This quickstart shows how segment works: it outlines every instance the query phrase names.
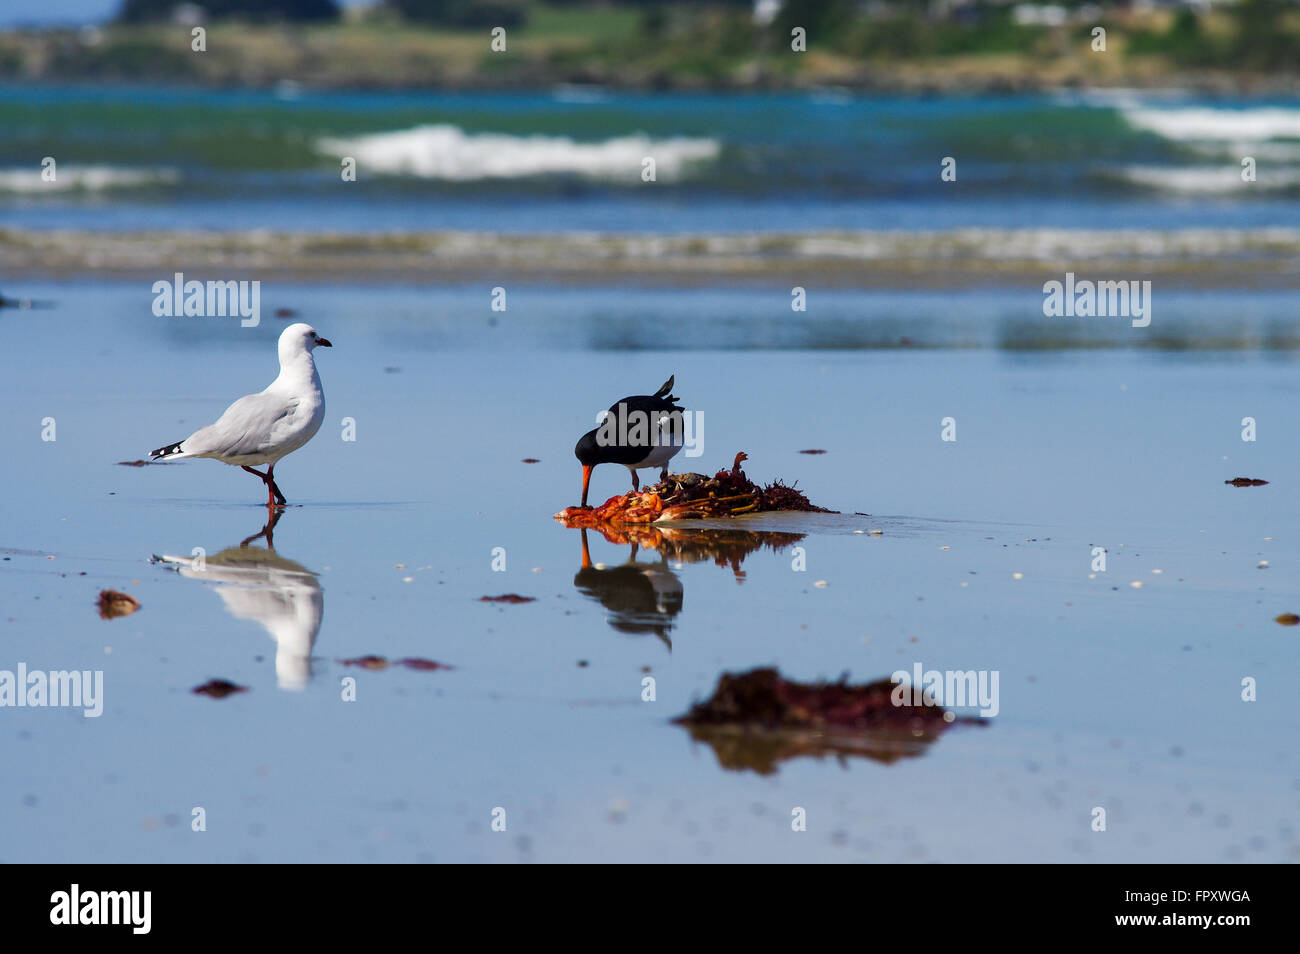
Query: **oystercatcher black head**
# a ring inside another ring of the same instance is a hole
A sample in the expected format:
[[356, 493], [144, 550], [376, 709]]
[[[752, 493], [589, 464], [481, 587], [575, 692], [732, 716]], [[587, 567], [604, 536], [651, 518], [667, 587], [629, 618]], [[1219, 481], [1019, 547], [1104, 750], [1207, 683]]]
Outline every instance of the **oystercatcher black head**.
[[582, 506], [586, 508], [591, 474], [595, 466], [602, 463], [617, 463], [628, 467], [632, 474], [633, 490], [639, 489], [638, 468], [660, 467], [662, 480], [667, 478], [667, 463], [683, 446], [683, 430], [682, 409], [672, 392], [675, 374], [653, 395], [630, 396], [622, 399], [609, 408], [609, 415], [601, 425], [583, 435], [575, 446], [575, 455], [583, 467]]

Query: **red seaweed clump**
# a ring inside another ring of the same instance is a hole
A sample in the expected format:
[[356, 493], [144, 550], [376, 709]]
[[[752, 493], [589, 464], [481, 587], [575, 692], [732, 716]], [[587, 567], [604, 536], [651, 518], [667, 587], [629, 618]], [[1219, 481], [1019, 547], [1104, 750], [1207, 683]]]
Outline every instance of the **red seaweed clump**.
[[693, 706], [689, 712], [677, 720], [680, 724], [741, 723], [768, 729], [793, 728], [869, 728], [882, 725], [910, 725], [945, 721], [945, 710], [939, 705], [895, 705], [892, 697], [898, 685], [888, 679], [860, 685], [849, 685], [846, 678], [834, 683], [801, 683], [783, 678], [775, 668], [758, 668], [742, 674], [723, 673], [711, 698]]
[[803, 492], [778, 480], [764, 487], [753, 483], [741, 468], [741, 463], [749, 458], [742, 452], [736, 454], [732, 468], [719, 470], [713, 477], [693, 473], [670, 475], [668, 479], [645, 489], [610, 498], [597, 508], [569, 507], [554, 516], [568, 527], [597, 527], [607, 524], [640, 524], [677, 520], [722, 518], [754, 513], [789, 511], [828, 513], [836, 512], [813, 505]]
[[192, 690], [194, 694], [205, 695], [217, 699], [221, 699], [233, 694], [248, 692], [247, 687], [240, 686], [227, 680], [214, 678]]
[[1238, 477], [1224, 482], [1226, 484], [1238, 487], [1257, 486], [1267, 485], [1269, 481], [1261, 479], [1255, 478]]
[[418, 671], [427, 671], [452, 670], [453, 666], [422, 658], [405, 658], [398, 661], [397, 664], [406, 668]]
[[341, 665], [352, 667], [357, 667], [373, 671], [381, 671], [393, 666], [399, 666], [418, 671], [451, 670], [453, 666], [422, 658], [414, 657], [391, 661], [385, 657], [377, 655], [369, 655], [351, 659], [338, 660]]
[[100, 592], [97, 603], [100, 618], [106, 620], [126, 616], [132, 614], [141, 608], [140, 602], [134, 597], [129, 594], [113, 590], [105, 589]]
[[941, 733], [958, 721], [939, 704], [894, 704], [896, 685], [890, 678], [859, 685], [848, 684], [846, 677], [835, 683], [801, 683], [783, 678], [775, 668], [758, 668], [741, 674], [723, 673], [711, 697], [697, 704], [673, 722], [689, 728], [693, 738], [711, 745], [720, 764], [726, 769], [751, 769], [761, 774], [773, 774], [779, 762], [802, 756], [860, 756], [887, 763], [922, 753]]
[[369, 670], [376, 671], [385, 669], [391, 664], [385, 657], [377, 655], [367, 655], [350, 659], [338, 660], [342, 665], [352, 667], [357, 667]]
[[536, 601], [535, 597], [528, 597], [512, 593], [495, 596], [484, 596], [480, 597], [479, 601], [484, 602], [510, 604], [513, 605], [526, 603]]

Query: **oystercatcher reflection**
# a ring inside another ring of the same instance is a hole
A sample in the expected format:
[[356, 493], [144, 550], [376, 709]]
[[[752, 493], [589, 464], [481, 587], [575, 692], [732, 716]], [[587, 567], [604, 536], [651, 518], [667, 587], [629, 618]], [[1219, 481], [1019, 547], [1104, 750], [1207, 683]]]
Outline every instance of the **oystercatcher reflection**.
[[681, 450], [684, 443], [682, 409], [672, 392], [675, 374], [653, 394], [625, 397], [610, 407], [608, 415], [600, 425], [583, 435], [575, 445], [575, 455], [582, 465], [583, 478], [581, 506], [586, 508], [591, 474], [595, 466], [602, 463], [617, 463], [627, 467], [631, 471], [633, 491], [639, 489], [638, 469], [661, 468], [660, 480], [668, 477], [667, 463]]

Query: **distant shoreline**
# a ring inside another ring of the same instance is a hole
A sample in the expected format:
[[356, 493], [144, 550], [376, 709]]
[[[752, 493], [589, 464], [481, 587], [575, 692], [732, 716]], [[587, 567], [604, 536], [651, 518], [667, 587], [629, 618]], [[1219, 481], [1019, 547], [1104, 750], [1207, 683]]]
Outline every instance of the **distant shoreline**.
[[1162, 57], [1090, 53], [1086, 45], [1072, 41], [1050, 57], [1016, 52], [952, 55], [939, 58], [863, 59], [813, 47], [803, 55], [768, 48], [729, 58], [704, 52], [694, 56], [624, 39], [625, 49], [643, 54], [616, 56], [596, 41], [579, 42], [552, 35], [537, 37], [523, 31], [506, 53], [490, 53], [486, 31], [439, 31], [394, 24], [351, 24], [304, 26], [217, 23], [208, 30], [205, 52], [191, 51], [189, 28], [177, 25], [112, 26], [77, 29], [16, 29], [0, 32], [0, 82], [19, 84], [145, 84], [205, 88], [260, 89], [288, 86], [300, 90], [513, 91], [585, 86], [630, 91], [770, 92], [839, 89], [847, 91], [922, 94], [1033, 92], [1087, 89], [1174, 89], [1218, 95], [1300, 94], [1300, 73], [1273, 70], [1181, 69]]
[[312, 282], [394, 282], [422, 285], [448, 285], [479, 281], [579, 286], [618, 285], [772, 287], [815, 286], [824, 288], [921, 290], [990, 287], [1037, 287], [1069, 270], [1092, 276], [1121, 277], [1131, 274], [1182, 289], [1300, 289], [1300, 228], [1147, 230], [973, 229], [927, 232], [730, 233], [654, 235], [592, 232], [528, 234], [452, 231], [371, 233], [156, 231], [120, 232], [0, 229], [0, 272], [27, 277], [156, 279], [180, 272], [193, 279], [241, 277]]

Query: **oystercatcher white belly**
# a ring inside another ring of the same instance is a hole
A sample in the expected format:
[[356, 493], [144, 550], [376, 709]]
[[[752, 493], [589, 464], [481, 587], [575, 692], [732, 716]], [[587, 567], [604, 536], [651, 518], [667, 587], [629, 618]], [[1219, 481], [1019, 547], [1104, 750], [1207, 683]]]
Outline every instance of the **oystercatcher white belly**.
[[651, 447], [648, 454], [640, 462], [625, 465], [631, 470], [654, 468], [663, 468], [682, 448], [680, 441], [675, 444], [662, 444], [658, 446]]

